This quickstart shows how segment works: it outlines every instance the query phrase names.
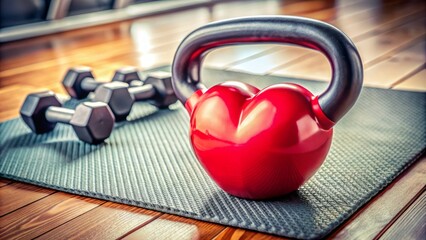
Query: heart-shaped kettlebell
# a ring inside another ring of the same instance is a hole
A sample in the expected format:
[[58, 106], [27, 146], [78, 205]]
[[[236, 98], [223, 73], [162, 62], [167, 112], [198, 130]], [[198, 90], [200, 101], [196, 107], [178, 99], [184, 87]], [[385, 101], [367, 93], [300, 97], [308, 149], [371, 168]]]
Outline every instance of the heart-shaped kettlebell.
[[[197, 29], [188, 35], [181, 43], [175, 55], [172, 68], [172, 80], [175, 93], [190, 114], [190, 140], [196, 156], [213, 180], [226, 192], [235, 196], [252, 199], [263, 199], [277, 197], [298, 189], [304, 183], [316, 172], [323, 162], [329, 150], [332, 139], [332, 128], [354, 104], [361, 91], [363, 75], [362, 63], [355, 47], [349, 38], [336, 28], [326, 23], [306, 18], [279, 16], [263, 16], [232, 19], [212, 23]], [[256, 42], [288, 43], [302, 46], [320, 51], [327, 56], [333, 70], [331, 82], [327, 89], [320, 96], [315, 96], [302, 86], [285, 83], [273, 85], [261, 90], [253, 86], [239, 82], [226, 82], [207, 89], [200, 81], [200, 70], [202, 61], [207, 52], [217, 47]]]

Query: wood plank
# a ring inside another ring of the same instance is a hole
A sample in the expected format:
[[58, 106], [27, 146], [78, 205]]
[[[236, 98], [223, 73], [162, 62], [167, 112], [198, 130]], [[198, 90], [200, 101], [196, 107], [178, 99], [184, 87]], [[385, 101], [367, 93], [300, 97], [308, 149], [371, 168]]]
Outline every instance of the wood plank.
[[218, 240], [231, 240], [229, 239], [236, 240], [249, 240], [253, 239], [262, 240], [278, 240], [289, 239], [272, 235], [268, 235], [252, 231], [241, 229], [229, 227], [228, 227], [213, 239]]
[[163, 214], [162, 216], [125, 236], [123, 239], [130, 240], [135, 239], [160, 239], [164, 240], [171, 239], [169, 240], [178, 239], [189, 239], [211, 239], [220, 233], [226, 227], [217, 224], [186, 218], [176, 216], [167, 214]]
[[420, 91], [425, 92], [426, 90], [426, 69], [423, 67], [424, 68], [412, 76], [392, 87], [392, 88], [400, 90]]
[[[289, 74], [284, 71], [280, 73], [280, 70], [292, 65], [297, 64], [312, 65], [307, 69], [312, 70], [311, 67], [314, 66], [316, 70], [311, 74], [316, 74], [319, 80], [328, 80], [331, 74], [330, 67], [326, 58], [322, 55], [306, 49], [284, 46], [271, 52], [265, 52], [256, 58], [249, 58], [243, 59], [231, 65], [226, 66], [226, 68], [235, 71], [239, 71], [262, 75], [267, 74], [285, 75]], [[372, 26], [369, 31], [384, 31], [389, 30], [401, 24], [400, 21], [405, 21], [404, 16], [410, 16], [421, 11], [417, 7], [409, 5], [411, 7], [403, 8], [401, 9], [397, 19], [385, 17], [392, 14], [385, 15], [388, 12], [385, 11], [384, 17], [379, 20], [371, 20], [371, 18], [376, 19], [372, 17], [360, 20], [355, 18], [359, 15], [353, 15], [354, 18], [352, 23], [341, 22], [339, 18], [332, 22], [334, 24], [342, 29], [345, 33], [361, 42], [372, 36], [366, 35], [359, 31], [353, 30], [352, 26]], [[296, 74], [302, 78], [315, 79], [309, 76], [310, 73], [303, 74], [305, 71], [301, 74]], [[380, 26], [382, 25], [386, 25], [386, 27]], [[413, 19], [412, 17], [408, 19]], [[363, 36], [363, 38], [358, 37]]]
[[364, 71], [364, 85], [371, 86], [381, 87], [385, 88], [389, 88], [401, 80], [422, 68], [426, 61], [426, 57], [423, 52], [426, 46], [425, 41], [421, 41], [412, 45], [408, 48], [404, 49], [373, 66], [368, 68]]
[[256, 57], [266, 53], [271, 53], [275, 51], [274, 49], [275, 45], [273, 44], [257, 44], [255, 45], [249, 44], [247, 45], [231, 46], [219, 48], [213, 51], [207, 55], [204, 61], [204, 66], [212, 68], [216, 68], [221, 69], [237, 64], [241, 61], [247, 59], [256, 58]]
[[[116, 50], [101, 54], [91, 53], [87, 56], [83, 54], [76, 57], [70, 57], [63, 61], [55, 62], [57, 61], [52, 61], [45, 64], [35, 64], [38, 66], [30, 66], [26, 70], [25, 67], [8, 70], [3, 71], [4, 75], [1, 79], [0, 83], [0, 87], [18, 83], [25, 82], [29, 85], [36, 87], [46, 86], [46, 84], [60, 82], [68, 68], [78, 65], [86, 65], [94, 68], [97, 66], [97, 62], [103, 61], [107, 59], [111, 59], [133, 51], [130, 48], [126, 50], [124, 46], [122, 48], [118, 47]], [[180, 40], [176, 39], [171, 42], [166, 43], [157, 47], [153, 51], [157, 54], [165, 52], [174, 52]], [[139, 53], [139, 58], [151, 53], [140, 54]], [[24, 79], [37, 79], [37, 81], [29, 81]], [[99, 51], [103, 51], [101, 48]], [[88, 56], [92, 56], [89, 59]]]
[[364, 41], [361, 43], [355, 44], [359, 50], [365, 66], [368, 67], [376, 63], [396, 50], [404, 47], [409, 45], [417, 40], [425, 40], [426, 25], [424, 24], [425, 18], [423, 17], [419, 17], [418, 20], [402, 25], [387, 32], [380, 34], [369, 39], [369, 41]]
[[[145, 20], [127, 21], [123, 23], [113, 23], [109, 28], [98, 31], [96, 37], [81, 40], [82, 37], [77, 38], [72, 36], [64, 39], [60, 38], [55, 38], [53, 42], [43, 44], [48, 46], [43, 52], [39, 51], [36, 55], [27, 53], [19, 58], [14, 57], [5, 58], [7, 51], [0, 51], [0, 55], [3, 59], [3, 69], [8, 70], [15, 68], [14, 71], [18, 71], [22, 72], [26, 69], [19, 66], [21, 61], [26, 61], [27, 70], [41, 66], [50, 66], [56, 62], [63, 62], [67, 60], [75, 58], [80, 59], [88, 59], [87, 56], [96, 56], [96, 53], [108, 54], [110, 55], [116, 52], [122, 52], [127, 49], [138, 52], [158, 51], [155, 46], [175, 40], [177, 45], [182, 38], [194, 28], [208, 22], [209, 18], [209, 13], [207, 9], [192, 10], [191, 19], [186, 13], [172, 14], [170, 15], [177, 17], [177, 21], [172, 24], [164, 19], [159, 17], [152, 19]], [[9, 71], [0, 71], [0, 76], [8, 76], [14, 72]], [[25, 47], [22, 51], [31, 52], [33, 45]], [[11, 56], [15, 56], [16, 52], [19, 48], [14, 47]], [[92, 44], [75, 44], [75, 42], [89, 42]], [[19, 65], [11, 67], [9, 63], [11, 61]], [[41, 56], [43, 60], [36, 58]], [[89, 36], [93, 35], [91, 32]], [[84, 29], [78, 31], [84, 31]]]
[[[397, 27], [387, 32], [359, 41], [355, 43], [362, 58], [365, 68], [367, 68], [377, 63], [401, 49], [419, 41], [424, 36], [426, 28], [423, 23], [423, 18]], [[311, 79], [324, 80], [329, 80], [331, 76], [331, 67], [325, 57], [319, 53], [314, 53], [304, 60], [295, 64], [283, 66], [282, 68], [269, 72], [274, 75], [278, 75], [290, 77]]]
[[103, 203], [104, 201], [58, 192], [27, 206], [26, 206], [4, 217], [0, 218], [0, 239], [31, 239], [36, 237], [88, 211], [89, 211]]
[[99, 46], [99, 44], [112, 46], [121, 42], [125, 41], [129, 42], [129, 46], [141, 44], [148, 42], [157, 42], [162, 39], [167, 39], [175, 34], [188, 32], [196, 27], [209, 21], [209, 13], [207, 9], [203, 8], [196, 10], [192, 10], [190, 15], [185, 12], [170, 14], [170, 17], [174, 17], [177, 21], [172, 23], [159, 16], [140, 20], [133, 20], [105, 25], [94, 28], [76, 30], [68, 32], [60, 33], [56, 34], [51, 37], [45, 37], [35, 38], [30, 45], [21, 44], [22, 41], [8, 43], [1, 45], [0, 58], [3, 63], [3, 67], [8, 69], [20, 66], [23, 60], [29, 64], [55, 59], [59, 57], [72, 55], [72, 53], [84, 52], [84, 50]]
[[[355, 2], [351, 1], [316, 1], [304, 0], [272, 1], [238, 1], [215, 5], [212, 9], [212, 20], [217, 20], [227, 18], [257, 15], [271, 14], [292, 15], [299, 15], [324, 16], [331, 16], [333, 12], [332, 9], [335, 8], [347, 7], [347, 6], [363, 4], [366, 9], [369, 5], [367, 0], [363, 0]], [[245, 6], [242, 8], [242, 3]]]
[[425, 10], [426, 6], [425, 2], [414, 2], [410, 3], [406, 2], [399, 2], [399, 4], [391, 4], [387, 5], [383, 8], [379, 8], [374, 14], [371, 18], [362, 19], [358, 19], [355, 23], [350, 25], [350, 30], [346, 26], [346, 24], [339, 24], [338, 26], [344, 31], [350, 31], [349, 36], [355, 41], [371, 36], [376, 35], [381, 32], [386, 31], [398, 25], [404, 24], [406, 22], [411, 20], [415, 20], [418, 16], [422, 16]]
[[[90, 65], [91, 63], [99, 61], [103, 59], [130, 51], [134, 52], [140, 45], [134, 44], [128, 38], [123, 40], [118, 40], [118, 42], [114, 44], [111, 42], [107, 42], [103, 44], [99, 44], [95, 47], [88, 47], [88, 49], [81, 49], [78, 51], [61, 56], [51, 60], [43, 61], [8, 69], [0, 70], [0, 78], [7, 79], [7, 77], [18, 76], [25, 73], [27, 74], [32, 72], [67, 64], [68, 65]], [[146, 41], [143, 49], [137, 50], [135, 51], [148, 52], [156, 52], [169, 51], [176, 48], [180, 41], [186, 34], [186, 32], [179, 34], [175, 34], [165, 39], [155, 41], [155, 44], [150, 45]]]
[[[265, 52], [256, 58], [246, 58], [225, 67], [230, 70], [263, 75], [274, 71], [274, 69], [285, 67], [289, 64], [294, 64], [310, 55], [315, 51], [307, 49], [284, 46], [279, 48], [275, 48], [275, 51]], [[383, 6], [385, 9], [375, 6], [371, 8], [361, 8], [359, 12], [355, 11], [352, 6], [346, 11], [342, 7], [338, 12], [338, 16], [332, 21], [330, 23], [341, 28], [348, 36], [356, 37], [361, 34], [358, 28], [366, 29], [365, 26], [370, 26], [370, 31], [374, 30], [379, 27], [378, 24], [387, 24], [394, 22], [395, 18], [381, 18], [378, 21], [376, 16], [378, 11], [383, 11], [388, 17], [386, 9], [391, 7], [394, 8], [396, 4], [390, 0]], [[420, 10], [411, 5], [400, 9], [399, 19], [411, 15], [416, 11]], [[389, 29], [392, 25], [388, 25]]]
[[[144, 54], [132, 53], [134, 52], [125, 53], [109, 58], [104, 59], [93, 66], [97, 69], [101, 69], [100, 71], [104, 70], [113, 72], [115, 68], [116, 69], [121, 67], [124, 65], [138, 66], [137, 67], [142, 70], [146, 70], [154, 68], [159, 66], [170, 65], [172, 64], [173, 59], [177, 46], [177, 42], [176, 45], [170, 46], [169, 51], [157, 52], [152, 52]], [[114, 74], [110, 73], [108, 74], [111, 76]]]
[[[273, 54], [280, 50], [275, 44], [258, 44], [256, 45], [246, 45], [227, 47], [220, 48], [208, 54], [205, 60], [204, 65], [208, 67], [223, 69], [229, 68], [252, 59], [257, 59], [257, 57], [267, 54]], [[330, 3], [324, 2], [314, 2], [298, 2], [283, 6], [281, 14], [296, 14], [299, 16], [309, 17], [321, 20], [326, 20], [329, 18], [334, 21], [334, 17], [325, 17], [321, 12], [325, 10], [327, 11], [331, 9], [333, 13], [337, 11]], [[354, 6], [365, 3], [361, 1], [359, 2], [354, 2], [343, 4], [338, 8], [339, 16], [345, 16], [341, 13], [353, 13], [355, 11]], [[298, 48], [299, 54], [296, 58], [296, 51], [293, 49], [293, 59], [300, 57], [308, 50]], [[246, 69], [251, 69], [253, 68], [247, 67]]]
[[0, 216], [3, 216], [20, 208], [31, 203], [41, 199], [55, 192], [54, 190], [47, 189], [28, 184], [18, 183], [17, 182], [5, 186], [0, 189]]
[[340, 7], [336, 13], [336, 20], [329, 22], [334, 25], [338, 24], [342, 26], [353, 25], [366, 20], [369, 20], [374, 17], [377, 17], [378, 12], [383, 12], [381, 13], [387, 14], [389, 8], [394, 8], [392, 7], [398, 6], [401, 11], [402, 5], [401, 7], [402, 0], [392, 0], [390, 1], [383, 2], [361, 1], [357, 1], [358, 5], [351, 5], [350, 8], [345, 11], [341, 11], [342, 9]]
[[72, 238], [77, 239], [116, 239], [138, 226], [143, 225], [161, 215], [161, 213], [140, 208], [116, 203], [108, 202], [104, 204], [48, 232], [38, 237], [37, 239], [68, 239]]
[[[42, 87], [36, 88], [23, 84], [21, 85], [13, 85], [5, 87], [0, 87], [0, 100], [2, 103], [2, 111], [0, 111], [0, 121], [3, 121], [19, 115], [19, 110], [27, 95], [33, 92], [48, 90], [48, 88]], [[20, 94], [16, 94], [17, 91]]]
[[330, 237], [334, 239], [372, 239], [381, 232], [382, 229], [394, 219], [398, 214], [422, 189], [426, 184], [426, 157], [423, 157], [407, 169], [404, 173], [399, 176], [383, 191], [377, 195], [353, 215], [341, 226], [334, 231]]
[[422, 193], [418, 199], [399, 217], [383, 235], [381, 235], [379, 239], [387, 240], [398, 239], [423, 239], [426, 235], [426, 195], [425, 188], [423, 188]]
[[288, 46], [284, 46], [279, 48], [269, 54], [266, 53], [259, 57], [250, 59], [245, 59], [238, 64], [228, 65], [227, 70], [243, 72], [254, 74], [263, 75], [267, 74], [269, 72], [274, 71], [274, 69], [281, 69], [289, 65], [296, 64], [304, 59], [308, 56], [314, 55], [314, 50], [307, 49], [299, 47]]
[[2, 187], [12, 183], [12, 181], [4, 178], [0, 178], [0, 187]]

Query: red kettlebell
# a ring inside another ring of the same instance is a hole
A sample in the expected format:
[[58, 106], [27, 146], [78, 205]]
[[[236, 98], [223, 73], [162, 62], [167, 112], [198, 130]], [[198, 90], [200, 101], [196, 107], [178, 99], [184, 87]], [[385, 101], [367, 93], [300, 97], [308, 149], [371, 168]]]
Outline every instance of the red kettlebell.
[[[325, 159], [332, 141], [332, 128], [354, 104], [361, 91], [363, 75], [362, 63], [354, 45], [346, 35], [336, 28], [324, 22], [304, 18], [281, 16], [263, 16], [232, 19], [212, 23], [197, 29], [188, 35], [181, 43], [175, 55], [172, 68], [172, 80], [175, 93], [190, 114], [190, 139], [196, 156], [213, 180], [226, 192], [235, 196], [252, 199], [266, 199], [280, 196], [296, 190], [316, 172]], [[327, 56], [333, 70], [331, 83], [322, 95], [316, 96], [300, 85], [287, 83], [273, 85], [261, 90], [251, 85], [239, 82], [227, 82], [216, 85], [208, 89], [201, 83], [200, 74], [201, 63], [206, 53], [214, 48], [231, 45], [258, 42], [270, 42], [295, 44], [320, 51]]]

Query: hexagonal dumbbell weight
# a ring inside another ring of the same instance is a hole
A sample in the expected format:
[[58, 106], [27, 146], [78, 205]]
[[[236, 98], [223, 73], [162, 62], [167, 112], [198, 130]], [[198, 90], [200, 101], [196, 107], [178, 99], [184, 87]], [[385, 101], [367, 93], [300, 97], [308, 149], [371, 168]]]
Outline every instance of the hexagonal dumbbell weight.
[[100, 102], [86, 102], [77, 106], [75, 110], [63, 108], [61, 103], [52, 91], [45, 91], [43, 92], [35, 93], [28, 95], [23, 104], [20, 111], [21, 116], [24, 121], [33, 132], [38, 134], [48, 132], [53, 130], [57, 123], [64, 123], [72, 126], [78, 138], [85, 142], [93, 144], [99, 144], [109, 137], [113, 128], [115, 120], [114, 116], [107, 104]]
[[[68, 70], [62, 82], [64, 87], [70, 96], [74, 98], [81, 99], [87, 97], [89, 93], [95, 91], [96, 88], [105, 83], [105, 82], [96, 81], [93, 75], [90, 67], [82, 66], [74, 67]], [[135, 80], [141, 81], [143, 79], [138, 72], [137, 68], [131, 67], [124, 67], [117, 70], [116, 71], [112, 80], [113, 81], [119, 81], [123, 82], [130, 83]]]
[[125, 83], [121, 82], [113, 82], [103, 85], [96, 89], [94, 100], [104, 102], [108, 104], [114, 114], [117, 121], [125, 120], [131, 110], [132, 106], [135, 101], [147, 101], [151, 104], [159, 108], [166, 108], [177, 101], [177, 97], [174, 93], [172, 86], [170, 73], [164, 72], [154, 72], [148, 74], [142, 86], [132, 87]]

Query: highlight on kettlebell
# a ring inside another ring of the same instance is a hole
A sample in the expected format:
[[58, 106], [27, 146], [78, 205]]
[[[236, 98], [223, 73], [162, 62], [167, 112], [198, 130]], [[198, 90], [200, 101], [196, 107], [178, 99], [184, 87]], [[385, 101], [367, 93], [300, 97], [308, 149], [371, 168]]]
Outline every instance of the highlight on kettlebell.
[[[332, 141], [333, 127], [353, 106], [361, 91], [363, 79], [363, 67], [357, 49], [348, 37], [338, 29], [324, 22], [300, 17], [276, 16], [263, 16], [231, 19], [208, 24], [195, 30], [186, 37], [177, 49], [172, 67], [172, 81], [175, 94], [188, 111], [190, 118], [190, 139], [195, 155], [208, 174], [225, 192], [238, 197], [252, 199], [267, 199], [281, 196], [296, 190], [312, 177], [321, 166], [327, 155]], [[215, 48], [238, 44], [260, 43], [261, 42], [296, 45], [319, 51], [326, 56], [334, 70], [328, 89], [316, 96], [302, 86], [291, 83], [284, 83], [260, 89], [243, 82], [225, 82], [208, 88], [203, 85], [200, 73], [203, 59], [207, 53]]]

